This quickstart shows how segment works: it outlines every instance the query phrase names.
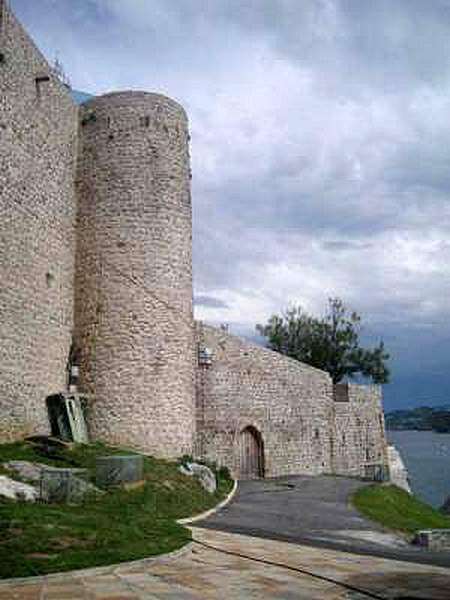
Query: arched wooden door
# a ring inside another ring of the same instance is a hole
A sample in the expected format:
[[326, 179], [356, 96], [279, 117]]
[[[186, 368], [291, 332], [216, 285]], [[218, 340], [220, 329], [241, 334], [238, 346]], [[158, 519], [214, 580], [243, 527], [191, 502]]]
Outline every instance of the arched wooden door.
[[263, 476], [263, 446], [261, 436], [255, 428], [251, 427], [247, 427], [241, 432], [239, 440], [240, 464], [240, 479], [255, 479]]

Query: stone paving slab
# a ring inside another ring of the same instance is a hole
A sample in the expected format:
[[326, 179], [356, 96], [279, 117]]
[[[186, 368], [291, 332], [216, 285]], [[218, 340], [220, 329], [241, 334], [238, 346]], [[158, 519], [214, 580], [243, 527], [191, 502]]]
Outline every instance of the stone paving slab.
[[[368, 596], [356, 590], [364, 590], [384, 600], [392, 600], [405, 597], [423, 600], [450, 600], [450, 569], [359, 555], [198, 528], [192, 528], [194, 541], [186, 552], [152, 561], [125, 564], [100, 570], [86, 570], [25, 581], [0, 583], [0, 600], [241, 600], [245, 599], [314, 600], [367, 600]], [[302, 569], [334, 581], [328, 581], [305, 574]], [[354, 589], [348, 589], [339, 583], [349, 586]]]

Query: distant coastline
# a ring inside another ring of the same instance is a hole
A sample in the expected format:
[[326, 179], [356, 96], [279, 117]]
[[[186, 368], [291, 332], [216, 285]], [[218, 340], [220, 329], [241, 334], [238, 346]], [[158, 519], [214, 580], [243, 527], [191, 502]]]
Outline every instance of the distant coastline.
[[427, 406], [416, 408], [391, 411], [385, 414], [385, 423], [387, 431], [413, 430], [418, 431], [433, 431], [439, 433], [450, 433], [450, 404], [436, 407], [427, 407]]

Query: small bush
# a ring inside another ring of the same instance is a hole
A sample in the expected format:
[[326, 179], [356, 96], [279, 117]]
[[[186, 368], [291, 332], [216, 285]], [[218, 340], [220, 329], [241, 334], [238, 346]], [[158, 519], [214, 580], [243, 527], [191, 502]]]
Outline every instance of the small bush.
[[232, 480], [232, 478], [228, 467], [226, 466], [221, 466], [218, 470], [217, 475], [219, 479], [228, 480], [228, 481]]
[[192, 455], [185, 454], [178, 459], [177, 463], [182, 466], [186, 466], [185, 467], [190, 463], [194, 462]]

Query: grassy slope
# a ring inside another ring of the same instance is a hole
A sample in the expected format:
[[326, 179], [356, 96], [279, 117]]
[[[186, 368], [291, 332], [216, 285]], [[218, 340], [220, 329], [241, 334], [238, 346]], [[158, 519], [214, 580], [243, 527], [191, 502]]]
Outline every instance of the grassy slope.
[[[127, 492], [118, 490], [98, 497], [92, 497], [79, 506], [37, 504], [0, 500], [0, 577], [19, 577], [103, 565], [141, 558], [170, 551], [180, 547], [190, 540], [190, 531], [176, 523], [175, 519], [198, 513], [217, 504], [231, 488], [231, 481], [220, 479], [218, 491], [213, 495], [208, 494], [196, 481], [179, 473], [176, 463], [145, 457], [144, 468], [146, 483], [144, 487]], [[11, 459], [44, 462], [52, 465], [85, 467], [93, 470], [96, 456], [125, 452], [98, 444], [90, 446], [77, 446], [72, 450], [63, 450], [56, 459], [47, 459], [40, 455], [27, 443], [16, 443], [0, 446], [0, 463]]]
[[389, 528], [402, 531], [411, 534], [420, 529], [437, 528], [450, 528], [450, 518], [401, 489], [393, 485], [373, 485], [361, 488], [354, 493], [352, 500], [355, 507], [362, 513], [371, 519], [380, 523]]

